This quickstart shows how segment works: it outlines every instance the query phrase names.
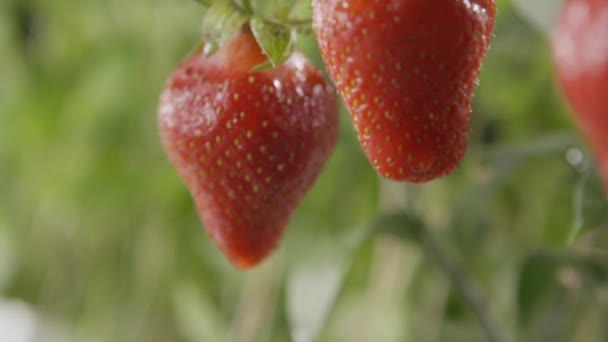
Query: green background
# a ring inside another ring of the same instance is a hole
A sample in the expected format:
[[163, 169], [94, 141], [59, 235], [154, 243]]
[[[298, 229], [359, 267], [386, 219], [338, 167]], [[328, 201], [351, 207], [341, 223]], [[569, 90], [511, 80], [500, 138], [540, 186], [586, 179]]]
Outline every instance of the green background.
[[[444, 251], [466, 271], [456, 270], [476, 285], [504, 334], [513, 341], [608, 341], [608, 239], [606, 202], [588, 162], [585, 148], [553, 81], [548, 38], [508, 1], [500, 1], [496, 33], [475, 98], [470, 145], [463, 164], [452, 176], [424, 185], [414, 186], [380, 181], [362, 154], [344, 109], [338, 148], [322, 176], [298, 210], [278, 251], [257, 269], [243, 273], [232, 268], [203, 231], [188, 193], [161, 149], [155, 116], [158, 97], [167, 76], [198, 42], [204, 8], [191, 1], [2, 0], [0, 8], [0, 309], [9, 301], [20, 300], [41, 317], [37, 341], [87, 341], [290, 341], [485, 341], [477, 319], [421, 240], [420, 231], [431, 231]], [[300, 37], [299, 46], [318, 66], [323, 67], [312, 36]], [[293, 13], [307, 17], [307, 1], [300, 1]]]

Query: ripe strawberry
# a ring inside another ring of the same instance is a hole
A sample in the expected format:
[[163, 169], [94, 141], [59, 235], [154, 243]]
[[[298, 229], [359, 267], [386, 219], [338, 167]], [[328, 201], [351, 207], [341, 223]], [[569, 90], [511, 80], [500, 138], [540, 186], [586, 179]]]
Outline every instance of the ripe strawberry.
[[296, 52], [283, 64], [271, 70], [250, 72], [253, 67], [265, 63], [267, 59], [250, 32], [244, 30], [209, 58], [198, 52], [184, 62], [171, 77], [161, 97], [159, 109], [159, 123], [163, 143], [168, 154], [192, 194], [199, 214], [210, 235], [234, 265], [240, 268], [248, 268], [258, 263], [275, 248], [294, 210], [320, 174], [336, 143], [338, 123], [338, 113], [336, 96], [327, 80], [301, 53]]
[[575, 113], [575, 119], [584, 133], [594, 152], [606, 190], [608, 191], [608, 0], [571, 0], [565, 3], [555, 28], [552, 40], [553, 56], [559, 82], [566, 97]]
[[476, 86], [483, 59], [490, 44], [495, 21], [495, 0], [313, 0], [313, 26], [324, 59], [341, 95], [349, 110], [359, 138], [368, 158], [380, 175], [388, 178], [413, 182], [425, 182], [447, 174], [457, 167], [465, 152], [471, 112], [471, 97]]

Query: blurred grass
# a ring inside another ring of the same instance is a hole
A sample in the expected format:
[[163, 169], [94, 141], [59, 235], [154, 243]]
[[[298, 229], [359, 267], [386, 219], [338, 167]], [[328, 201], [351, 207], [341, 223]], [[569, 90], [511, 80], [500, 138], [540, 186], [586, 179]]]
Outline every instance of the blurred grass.
[[[386, 185], [381, 185], [360, 150], [344, 111], [339, 145], [323, 176], [298, 210], [280, 250], [259, 269], [243, 274], [231, 268], [202, 230], [188, 194], [162, 152], [158, 139], [155, 116], [158, 95], [168, 74], [197, 42], [202, 8], [189, 1], [6, 0], [0, 3], [0, 268], [0, 296], [25, 300], [41, 313], [66, 324], [75, 341], [288, 341], [297, 327], [290, 327], [286, 297], [289, 277], [314, 259], [323, 266], [325, 253], [384, 210], [404, 207], [402, 203], [386, 203]], [[487, 160], [497, 150], [533, 149], [541, 137], [564, 133], [577, 136], [553, 82], [547, 41], [516, 13], [508, 1], [500, 1], [496, 38], [486, 62], [475, 101], [470, 147], [464, 164], [453, 176], [427, 185], [410, 187], [405, 206], [416, 208], [433, 230], [452, 246], [482, 285], [493, 309], [520, 341], [606, 341], [608, 333], [602, 325], [608, 317], [605, 276], [588, 277], [588, 269], [605, 274], [607, 254], [592, 251], [607, 249], [606, 230], [593, 230], [573, 245], [566, 245], [574, 220], [573, 199], [580, 174], [565, 160], [565, 152], [582, 144], [575, 139], [550, 153]], [[348, 260], [336, 272], [345, 272], [335, 303], [319, 339], [325, 341], [483, 341], [478, 323], [435, 265], [422, 255], [416, 241], [399, 242], [390, 237], [375, 237], [364, 242], [359, 249], [331, 251]], [[300, 46], [318, 66], [323, 65], [311, 37], [301, 39]], [[576, 256], [576, 264], [562, 258], [561, 254]], [[326, 279], [309, 272], [312, 283]], [[537, 253], [553, 252], [539, 259]]]

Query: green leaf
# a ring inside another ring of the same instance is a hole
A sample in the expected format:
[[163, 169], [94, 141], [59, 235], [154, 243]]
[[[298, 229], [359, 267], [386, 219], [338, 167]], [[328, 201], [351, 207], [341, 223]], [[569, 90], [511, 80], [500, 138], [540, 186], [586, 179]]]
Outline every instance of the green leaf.
[[591, 230], [608, 226], [608, 198], [603, 188], [598, 173], [593, 165], [589, 165], [584, 172], [581, 177], [579, 184], [575, 193], [574, 204], [574, 209], [575, 219], [569, 241], [572, 242], [581, 235]]
[[207, 11], [203, 20], [202, 27], [202, 36], [205, 48], [204, 52], [207, 56], [215, 52], [225, 42], [236, 34], [248, 21], [248, 15], [244, 13], [230, 1], [216, 1]]
[[274, 67], [272, 63], [271, 62], [267, 62], [255, 66], [249, 71], [252, 72], [259, 72], [269, 70], [273, 68]]
[[262, 18], [254, 17], [250, 22], [251, 29], [258, 43], [264, 52], [268, 57], [273, 66], [279, 65], [281, 63], [289, 56], [293, 47], [293, 37], [294, 35], [289, 27], [280, 23], [270, 21]]

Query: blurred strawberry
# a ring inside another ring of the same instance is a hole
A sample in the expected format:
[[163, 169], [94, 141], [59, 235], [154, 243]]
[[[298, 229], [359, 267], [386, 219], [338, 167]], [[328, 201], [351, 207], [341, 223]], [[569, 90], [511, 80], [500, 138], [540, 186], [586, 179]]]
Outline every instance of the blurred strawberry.
[[553, 57], [560, 85], [566, 97], [574, 112], [576, 121], [585, 135], [594, 152], [605, 187], [608, 192], [608, 0], [570, 0], [565, 3], [555, 28], [552, 39]]
[[349, 110], [361, 143], [370, 161], [380, 175], [388, 178], [413, 182], [424, 182], [449, 174], [457, 167], [465, 152], [471, 113], [471, 98], [477, 84], [482, 62], [491, 41], [495, 20], [495, 0], [313, 0], [313, 27], [319, 42], [321, 52], [340, 93]]
[[268, 61], [250, 31], [243, 31], [208, 58], [198, 52], [185, 61], [170, 78], [161, 97], [159, 109], [159, 125], [165, 149], [193, 196], [197, 209], [208, 232], [234, 265], [240, 268], [248, 268], [258, 263], [275, 248], [293, 212], [320, 174], [336, 143], [338, 123], [337, 101], [334, 92], [322, 74], [302, 54], [295, 52], [280, 66], [266, 71], [250, 72], [252, 68]]

